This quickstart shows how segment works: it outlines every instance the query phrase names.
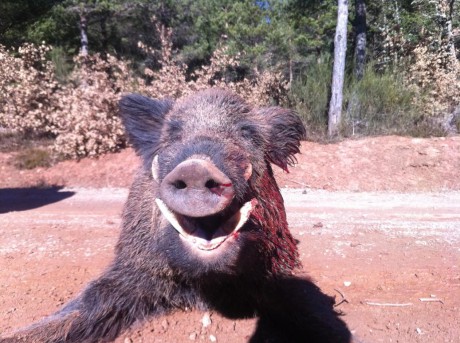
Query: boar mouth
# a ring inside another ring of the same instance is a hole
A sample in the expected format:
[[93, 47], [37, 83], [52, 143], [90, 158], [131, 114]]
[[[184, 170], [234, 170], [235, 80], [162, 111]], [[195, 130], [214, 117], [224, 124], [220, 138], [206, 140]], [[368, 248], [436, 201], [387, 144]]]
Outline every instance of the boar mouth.
[[181, 236], [200, 250], [209, 251], [216, 249], [230, 237], [236, 235], [249, 218], [252, 211], [257, 200], [254, 199], [245, 203], [240, 207], [235, 210], [232, 206], [218, 213], [209, 216], [201, 217], [194, 217], [188, 216], [175, 212], [168, 208], [166, 204], [161, 199], [157, 198], [155, 200], [159, 209], [172, 226], [176, 229]]

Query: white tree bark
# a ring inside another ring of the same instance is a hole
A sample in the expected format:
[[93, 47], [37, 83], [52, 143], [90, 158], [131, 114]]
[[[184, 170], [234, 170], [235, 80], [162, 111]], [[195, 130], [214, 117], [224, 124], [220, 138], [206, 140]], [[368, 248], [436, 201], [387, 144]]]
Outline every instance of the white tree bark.
[[87, 19], [85, 13], [80, 13], [80, 28], [81, 48], [80, 53], [83, 57], [88, 55], [88, 46], [87, 27]]
[[446, 67], [448, 68], [453, 64], [457, 63], [456, 53], [452, 29], [453, 31], [452, 23], [454, 10], [455, 0], [439, 0], [435, 3], [436, 13], [436, 18], [438, 23], [441, 27], [441, 34], [440, 38], [441, 44], [441, 49], [443, 49], [447, 56], [445, 63]]
[[348, 0], [338, 0], [338, 10], [336, 31], [334, 41], [334, 60], [332, 80], [331, 97], [328, 116], [328, 133], [329, 137], [334, 137], [338, 135], [340, 120], [341, 122], [343, 95], [343, 89], [347, 40], [348, 7]]

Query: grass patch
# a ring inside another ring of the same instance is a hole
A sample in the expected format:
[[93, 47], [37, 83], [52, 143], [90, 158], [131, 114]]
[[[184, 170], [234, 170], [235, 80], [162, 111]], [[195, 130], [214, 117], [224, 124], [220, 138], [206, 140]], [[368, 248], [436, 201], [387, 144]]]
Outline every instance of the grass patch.
[[58, 82], [62, 84], [66, 84], [69, 80], [70, 75], [72, 71], [73, 66], [71, 62], [71, 58], [68, 57], [63, 48], [58, 47], [54, 47], [50, 52], [50, 56], [54, 66], [55, 77], [58, 81]]
[[289, 95], [290, 101], [294, 108], [302, 119], [308, 130], [307, 135], [309, 140], [324, 140], [327, 132], [327, 113], [328, 107], [332, 73], [332, 62], [329, 55], [319, 56], [317, 60], [309, 64], [306, 70], [292, 83]]
[[0, 152], [11, 152], [20, 150], [24, 145], [24, 139], [22, 134], [17, 133], [4, 129], [0, 129]]
[[[341, 127], [341, 137], [360, 136], [383, 135], [393, 134], [419, 137], [444, 136], [448, 133], [437, 118], [426, 118], [421, 107], [424, 102], [419, 98], [428, 96], [407, 85], [404, 79], [404, 71], [398, 70], [388, 70], [384, 72], [376, 72], [373, 64], [369, 63], [362, 79], [358, 81], [351, 76], [344, 85], [344, 98]], [[290, 104], [299, 114], [307, 128], [307, 135], [309, 140], [329, 142], [327, 135], [328, 113], [332, 72], [332, 62], [330, 56], [320, 56], [317, 61], [310, 63], [307, 69], [292, 83], [289, 95]], [[454, 118], [451, 125], [458, 128], [460, 119]]]
[[403, 72], [393, 71], [389, 71], [382, 73], [375, 72], [372, 63], [366, 69], [364, 76], [360, 81], [353, 79], [348, 82], [344, 92], [345, 94], [345, 106], [343, 114], [342, 131], [343, 136], [393, 134], [412, 135], [421, 128], [416, 126], [423, 121], [422, 111], [417, 106], [415, 101], [416, 92], [406, 85], [403, 79]]
[[10, 153], [11, 155], [8, 163], [19, 169], [33, 169], [39, 167], [49, 167], [59, 160], [56, 155], [52, 150], [54, 139], [46, 135], [41, 135], [33, 133], [22, 133], [0, 128], [0, 152], [5, 153]]
[[38, 167], [51, 167], [53, 160], [52, 156], [48, 150], [37, 148], [28, 148], [16, 154], [13, 158], [12, 164], [18, 169], [28, 169], [26, 170], [34, 169]]
[[25, 149], [34, 147], [45, 148], [47, 149], [52, 146], [54, 142], [54, 138], [49, 136], [49, 135], [30, 132], [22, 133], [24, 132], [18, 132], [0, 127], [0, 152], [8, 153], [13, 152], [18, 152]]

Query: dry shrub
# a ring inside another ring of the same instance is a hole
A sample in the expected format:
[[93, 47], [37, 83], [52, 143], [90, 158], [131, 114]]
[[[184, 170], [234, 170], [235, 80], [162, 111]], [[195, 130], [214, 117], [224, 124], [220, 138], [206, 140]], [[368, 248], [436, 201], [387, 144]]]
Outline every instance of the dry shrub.
[[23, 132], [30, 131], [50, 131], [54, 125], [50, 119], [48, 115], [54, 111], [53, 94], [58, 85], [54, 77], [54, 70], [51, 62], [46, 60], [46, 54], [51, 48], [44, 44], [37, 46], [30, 44], [24, 44], [16, 50], [9, 51], [0, 45], [0, 64], [2, 72], [0, 74], [0, 126]]
[[[139, 90], [144, 93], [156, 98], [167, 97], [177, 98], [211, 87], [217, 87], [233, 91], [249, 102], [259, 106], [275, 103], [279, 104], [287, 102], [288, 83], [283, 78], [281, 73], [274, 72], [253, 70], [251, 77], [237, 82], [225, 79], [226, 71], [239, 67], [241, 63], [239, 55], [233, 57], [229, 55], [226, 47], [222, 46], [215, 50], [210, 60], [210, 64], [202, 67], [191, 75], [190, 80], [187, 80], [186, 65], [176, 63], [173, 58], [174, 54], [172, 47], [172, 30], [158, 24], [156, 25], [162, 45], [161, 60], [162, 68], [156, 72], [149, 69], [144, 70], [146, 75], [154, 80], [149, 83], [143, 83]], [[154, 55], [155, 51], [139, 41], [138, 45], [145, 53]]]
[[[147, 78], [140, 79], [138, 91], [144, 94], [157, 98], [169, 97], [172, 98], [177, 98], [187, 94], [188, 85], [186, 81], [186, 65], [176, 64], [173, 59], [172, 40], [171, 41], [172, 30], [164, 27], [157, 24], [156, 27], [159, 33], [162, 47], [161, 54], [161, 62], [162, 68], [158, 71], [154, 71], [148, 68], [145, 68], [144, 73]], [[152, 58], [155, 58], [155, 50], [138, 41], [138, 47], [144, 51], [148, 55], [152, 55]], [[145, 81], [151, 79], [153, 81]]]
[[[59, 155], [69, 158], [80, 158], [86, 156], [95, 156], [108, 152], [115, 152], [126, 145], [126, 139], [118, 115], [118, 101], [121, 93], [134, 91], [157, 98], [170, 97], [177, 98], [210, 87], [218, 87], [230, 89], [249, 101], [258, 105], [266, 105], [272, 102], [283, 103], [287, 98], [287, 86], [280, 74], [254, 71], [251, 79], [246, 78], [239, 82], [228, 82], [223, 78], [228, 68], [236, 68], [240, 62], [239, 57], [233, 58], [228, 55], [225, 48], [216, 50], [209, 65], [195, 72], [191, 80], [187, 80], [186, 66], [174, 62], [171, 38], [171, 30], [158, 26], [162, 43], [161, 59], [162, 67], [157, 72], [146, 68], [144, 78], [133, 76], [127, 63], [110, 55], [104, 60], [98, 55], [76, 57], [74, 68], [66, 84], [57, 83], [52, 63], [46, 60], [46, 54], [51, 48], [45, 45], [37, 46], [26, 44], [17, 51], [8, 51], [0, 45], [0, 61], [3, 71], [0, 77], [0, 126], [17, 131], [32, 131], [50, 134], [56, 137], [54, 148]], [[139, 42], [139, 47], [148, 53], [155, 52]]]
[[51, 48], [45, 45], [37, 46], [25, 44], [16, 51], [7, 51], [4, 47], [0, 47], [0, 59], [3, 71], [0, 77], [0, 126], [19, 132], [47, 133], [56, 137], [54, 148], [57, 153], [64, 157], [77, 158], [85, 156], [95, 156], [106, 152], [119, 150], [126, 142], [120, 121], [117, 115], [117, 104], [120, 91], [128, 82], [127, 64], [110, 56], [104, 61], [98, 55], [76, 58], [74, 69], [67, 84], [63, 85], [56, 82], [52, 63], [46, 60], [46, 54]]
[[265, 71], [261, 72], [256, 69], [253, 70], [250, 78], [245, 78], [240, 81], [227, 81], [225, 78], [225, 72], [228, 68], [235, 69], [240, 66], [240, 55], [233, 57], [229, 55], [226, 47], [220, 47], [213, 52], [209, 66], [204, 66], [193, 74], [195, 81], [188, 82], [188, 93], [193, 92], [211, 87], [217, 87], [230, 90], [238, 94], [250, 103], [260, 106], [265, 106], [272, 103], [281, 104], [287, 103], [288, 82], [284, 80], [281, 73]]
[[458, 61], [450, 52], [443, 49], [434, 50], [430, 49], [428, 45], [419, 46], [413, 51], [414, 61], [409, 68], [408, 79], [409, 83], [415, 86], [419, 94], [416, 100], [420, 103], [426, 122], [426, 126], [434, 129], [437, 127], [445, 133], [453, 132], [457, 131], [456, 122], [460, 105], [460, 65]]
[[125, 146], [126, 142], [123, 129], [119, 118], [117, 105], [119, 98], [120, 91], [129, 81], [129, 74], [127, 70], [127, 64], [108, 55], [106, 60], [101, 59], [99, 55], [79, 56], [75, 59], [75, 68], [70, 78], [72, 86], [64, 86], [54, 94], [54, 102], [57, 110], [52, 114], [54, 126], [53, 132], [57, 137], [55, 147], [56, 151], [66, 157], [77, 158], [85, 156], [96, 156], [108, 152], [114, 152]]

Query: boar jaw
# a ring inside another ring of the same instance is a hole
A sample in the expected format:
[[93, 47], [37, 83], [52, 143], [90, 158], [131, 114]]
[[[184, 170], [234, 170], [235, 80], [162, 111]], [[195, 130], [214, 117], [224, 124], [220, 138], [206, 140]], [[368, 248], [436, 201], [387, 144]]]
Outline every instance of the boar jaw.
[[255, 199], [247, 202], [237, 211], [229, 217], [225, 219], [218, 214], [206, 217], [190, 217], [171, 211], [161, 199], [157, 198], [155, 200], [159, 209], [169, 222], [185, 240], [200, 250], [209, 251], [216, 249], [231, 236], [236, 234], [247, 221], [256, 203]]

